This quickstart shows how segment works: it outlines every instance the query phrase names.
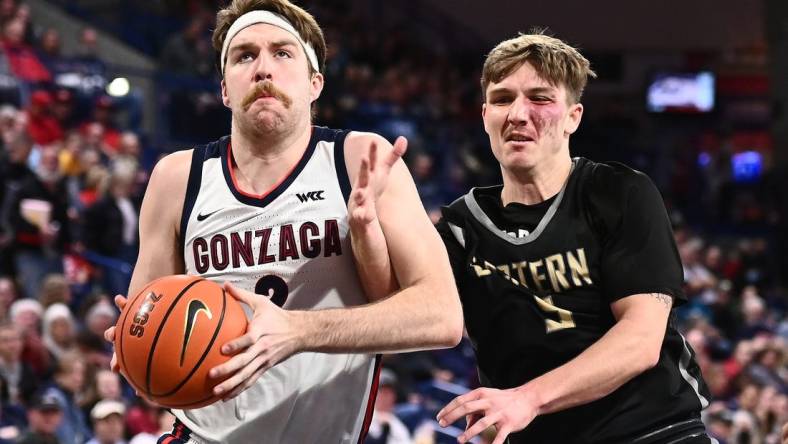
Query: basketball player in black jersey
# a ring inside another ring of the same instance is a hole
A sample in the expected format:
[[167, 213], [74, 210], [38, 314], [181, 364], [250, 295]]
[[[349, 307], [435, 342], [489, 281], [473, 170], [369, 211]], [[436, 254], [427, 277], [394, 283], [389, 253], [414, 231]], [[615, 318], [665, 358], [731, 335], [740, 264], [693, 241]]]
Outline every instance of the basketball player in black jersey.
[[437, 416], [442, 427], [465, 417], [468, 425], [458, 442], [465, 442], [492, 425], [498, 430], [494, 444], [509, 443], [547, 444], [564, 443], [709, 443], [699, 412], [709, 404], [709, 395], [689, 345], [676, 329], [670, 308], [683, 302], [681, 264], [661, 196], [648, 177], [621, 164], [596, 162], [570, 157], [569, 140], [580, 124], [583, 108], [579, 101], [588, 77], [596, 77], [587, 60], [576, 50], [558, 39], [539, 34], [523, 35], [500, 43], [486, 58], [482, 78], [484, 126], [503, 174], [503, 185], [474, 189], [444, 209], [439, 231], [446, 245], [463, 305], [466, 328], [476, 350], [482, 387], [452, 400]]

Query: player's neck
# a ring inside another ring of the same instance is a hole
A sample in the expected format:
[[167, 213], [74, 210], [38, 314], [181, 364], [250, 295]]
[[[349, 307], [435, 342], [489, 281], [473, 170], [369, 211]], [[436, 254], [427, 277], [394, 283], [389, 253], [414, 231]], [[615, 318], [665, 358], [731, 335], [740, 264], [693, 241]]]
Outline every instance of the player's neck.
[[231, 146], [234, 163], [233, 167], [238, 184], [244, 191], [256, 194], [264, 193], [281, 180], [301, 158], [307, 147], [311, 136], [311, 124], [307, 123], [296, 130], [278, 134], [256, 134], [251, 136], [233, 128], [231, 139]]
[[569, 177], [572, 166], [571, 158], [567, 155], [554, 158], [542, 163], [531, 169], [518, 173], [511, 171], [503, 170], [504, 185], [501, 194], [502, 203], [504, 206], [514, 202], [529, 205], [537, 204], [551, 198], [560, 192]]

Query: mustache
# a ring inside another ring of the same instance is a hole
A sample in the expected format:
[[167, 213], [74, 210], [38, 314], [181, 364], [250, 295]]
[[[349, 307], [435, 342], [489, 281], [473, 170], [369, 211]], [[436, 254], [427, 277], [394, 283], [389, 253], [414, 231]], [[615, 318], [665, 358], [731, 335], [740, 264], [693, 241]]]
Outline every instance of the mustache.
[[264, 81], [256, 83], [252, 90], [245, 96], [241, 104], [244, 111], [248, 110], [252, 103], [258, 99], [262, 95], [273, 97], [283, 103], [284, 107], [289, 109], [292, 104], [292, 99], [287, 95], [276, 87], [270, 80], [264, 80]]

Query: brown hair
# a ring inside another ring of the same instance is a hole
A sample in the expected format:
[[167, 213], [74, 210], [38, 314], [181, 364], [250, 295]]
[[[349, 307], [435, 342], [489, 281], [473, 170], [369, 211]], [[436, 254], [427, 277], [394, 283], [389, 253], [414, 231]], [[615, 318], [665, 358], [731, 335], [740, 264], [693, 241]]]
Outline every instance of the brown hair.
[[513, 72], [526, 62], [530, 63], [534, 68], [539, 76], [555, 86], [561, 85], [567, 88], [567, 99], [572, 103], [579, 102], [587, 82], [588, 77], [595, 78], [596, 74], [591, 70], [589, 61], [575, 48], [556, 38], [546, 35], [539, 31], [535, 31], [531, 34], [521, 34], [514, 38], [501, 42], [487, 55], [483, 68], [481, 80], [482, 94], [486, 101], [487, 86], [491, 83], [497, 83]]
[[[324, 71], [326, 52], [326, 44], [322, 30], [312, 15], [303, 9], [287, 0], [232, 0], [232, 2], [223, 9], [219, 10], [216, 16], [216, 27], [213, 32], [212, 41], [214, 48], [220, 56], [227, 33], [232, 24], [241, 16], [251, 11], [258, 10], [266, 10], [281, 15], [292, 24], [303, 40], [312, 46], [316, 54], [320, 71]], [[313, 69], [310, 64], [310, 72], [313, 73]]]

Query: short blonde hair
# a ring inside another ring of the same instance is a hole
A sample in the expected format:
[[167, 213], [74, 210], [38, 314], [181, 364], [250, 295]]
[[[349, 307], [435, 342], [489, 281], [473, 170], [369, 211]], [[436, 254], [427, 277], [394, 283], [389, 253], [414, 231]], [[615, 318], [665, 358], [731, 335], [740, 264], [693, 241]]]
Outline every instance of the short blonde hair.
[[[213, 32], [212, 43], [215, 50], [220, 54], [228, 31], [232, 25], [238, 18], [251, 11], [262, 10], [273, 12], [282, 16], [291, 23], [304, 41], [311, 45], [316, 54], [320, 71], [324, 71], [326, 52], [326, 45], [323, 32], [313, 16], [303, 9], [287, 0], [233, 0], [230, 4], [216, 13], [216, 27]], [[310, 65], [310, 72], [314, 73], [313, 69]]]
[[486, 101], [486, 92], [489, 84], [499, 82], [516, 70], [525, 62], [531, 63], [538, 75], [554, 86], [563, 85], [567, 90], [567, 97], [570, 103], [578, 103], [581, 97], [589, 77], [595, 78], [596, 74], [590, 67], [590, 62], [575, 48], [556, 38], [538, 32], [531, 34], [521, 34], [514, 38], [501, 42], [487, 55], [483, 68], [481, 80], [482, 94]]

